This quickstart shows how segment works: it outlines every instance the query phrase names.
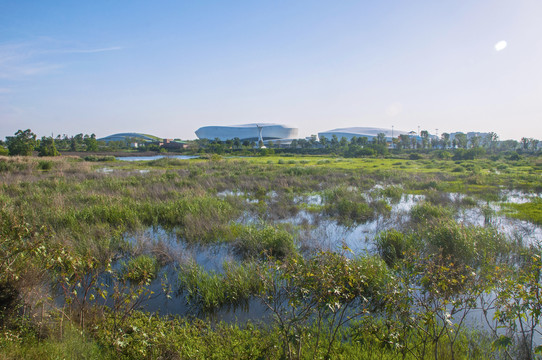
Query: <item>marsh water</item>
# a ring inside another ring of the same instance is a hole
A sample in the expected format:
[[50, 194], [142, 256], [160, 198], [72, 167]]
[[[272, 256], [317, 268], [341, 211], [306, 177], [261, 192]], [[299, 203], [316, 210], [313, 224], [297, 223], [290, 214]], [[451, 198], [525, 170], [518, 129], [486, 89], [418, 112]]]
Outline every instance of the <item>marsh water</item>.
[[178, 159], [183, 160], [187, 160], [197, 158], [200, 156], [188, 155], [156, 155], [154, 156], [132, 156], [118, 157], [114, 158], [117, 160], [124, 161], [147, 161], [156, 160], [164, 158]]
[[[190, 262], [198, 264], [207, 272], [223, 273], [223, 262], [241, 261], [230, 242], [218, 242], [206, 245], [189, 243], [174, 232], [169, 232], [159, 227], [133, 234], [126, 234], [125, 238], [138, 253], [149, 253], [153, 249], [159, 248], [170, 257], [170, 261], [161, 269], [160, 274], [150, 287], [156, 294], [143, 305], [145, 310], [162, 314], [191, 315], [209, 318], [218, 321], [236, 322], [261, 319], [267, 314], [262, 304], [256, 300], [251, 300], [246, 306], [237, 308], [225, 307], [211, 313], [202, 313], [187, 303], [186, 293], [179, 290], [178, 278], [179, 266]], [[403, 194], [400, 199], [386, 200], [391, 208], [387, 214], [379, 214], [373, 219], [363, 223], [343, 224], [336, 219], [326, 215], [321, 209], [325, 204], [324, 198], [319, 194], [308, 194], [294, 197], [293, 202], [302, 208], [295, 215], [275, 218], [271, 214], [264, 220], [279, 225], [289, 225], [295, 233], [296, 244], [301, 253], [309, 253], [315, 250], [324, 250], [339, 251], [346, 246], [355, 254], [375, 254], [374, 239], [382, 231], [392, 229], [400, 229], [408, 223], [411, 209], [425, 200], [425, 195]], [[501, 213], [502, 202], [490, 202], [481, 200], [469, 206], [457, 206], [455, 220], [462, 224], [493, 228], [510, 239], [520, 241], [524, 244], [542, 242], [542, 228], [529, 222], [507, 217]], [[224, 191], [217, 194], [218, 197], [243, 197], [249, 205], [264, 201], [269, 206], [274, 201], [278, 201], [276, 194], [270, 193], [261, 201], [248, 194], [238, 191]], [[537, 195], [503, 191], [500, 198], [507, 202], [522, 203]], [[256, 224], [261, 221], [263, 216], [246, 211], [236, 222], [243, 224]], [[450, 204], [461, 204], [465, 196], [461, 194], [449, 193], [444, 196]], [[474, 312], [469, 317], [469, 323], [473, 326], [484, 326], [478, 313]], [[166, 277], [171, 290], [169, 298], [162, 290], [164, 277]]]

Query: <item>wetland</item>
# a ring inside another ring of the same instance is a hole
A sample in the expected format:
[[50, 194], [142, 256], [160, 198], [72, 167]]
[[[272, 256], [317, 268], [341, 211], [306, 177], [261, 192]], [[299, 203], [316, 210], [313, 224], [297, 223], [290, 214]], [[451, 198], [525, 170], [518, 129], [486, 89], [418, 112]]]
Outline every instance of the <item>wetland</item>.
[[36, 356], [46, 347], [68, 351], [71, 343], [86, 347], [98, 357], [153, 358], [323, 358], [535, 358], [540, 349], [542, 219], [542, 160], [536, 156], [511, 159], [442, 160], [425, 155], [418, 159], [392, 158], [345, 158], [325, 156], [260, 156], [240, 158], [192, 157], [93, 161], [75, 156], [52, 158], [0, 157], [0, 205], [2, 245], [2, 314], [3, 338], [0, 343], [7, 354]]

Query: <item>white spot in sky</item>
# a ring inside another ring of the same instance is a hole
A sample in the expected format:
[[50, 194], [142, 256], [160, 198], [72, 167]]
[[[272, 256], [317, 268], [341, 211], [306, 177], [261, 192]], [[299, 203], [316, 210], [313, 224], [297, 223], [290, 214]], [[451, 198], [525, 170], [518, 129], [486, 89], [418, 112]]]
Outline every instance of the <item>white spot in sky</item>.
[[401, 113], [403, 108], [401, 103], [397, 102], [392, 104], [386, 109], [386, 114], [391, 117], [394, 117], [400, 114]]
[[507, 46], [507, 42], [503, 40], [498, 42], [495, 45], [495, 49], [496, 51], [500, 51], [506, 48]]

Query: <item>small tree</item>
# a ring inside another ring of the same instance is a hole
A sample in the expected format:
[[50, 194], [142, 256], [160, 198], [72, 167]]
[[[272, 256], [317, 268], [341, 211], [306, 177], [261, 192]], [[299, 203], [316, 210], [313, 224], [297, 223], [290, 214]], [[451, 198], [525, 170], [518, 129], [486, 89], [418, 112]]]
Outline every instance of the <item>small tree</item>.
[[476, 136], [471, 137], [470, 142], [472, 148], [478, 148], [480, 146], [482, 139], [480, 136], [474, 135]]
[[386, 137], [385, 133], [378, 133], [377, 135], [376, 142], [377, 144], [382, 145], [386, 145]]
[[32, 155], [32, 153], [37, 144], [36, 140], [36, 136], [30, 129], [24, 130], [26, 131], [18, 130], [15, 134], [15, 136], [9, 137], [6, 138], [6, 142], [9, 152], [9, 154], [13, 156], [17, 155], [28, 156]]
[[484, 145], [492, 151], [494, 151], [496, 147], [499, 137], [496, 133], [492, 132], [489, 132], [484, 138]]
[[464, 149], [468, 148], [467, 147], [468, 141], [467, 135], [463, 133], [457, 133], [455, 136], [454, 140], [455, 140], [458, 147]]
[[420, 134], [421, 134], [422, 140], [422, 145], [423, 149], [425, 149], [429, 148], [429, 134], [427, 130], [422, 130]]
[[55, 145], [54, 139], [51, 137], [42, 137], [39, 148], [38, 149], [38, 156], [58, 156], [59, 154]]
[[94, 152], [98, 151], [98, 142], [97, 142], [95, 134], [91, 134], [91, 136], [84, 139], [84, 142], [86, 146], [86, 151], [89, 152]]
[[328, 143], [328, 139], [324, 136], [320, 136], [319, 139], [320, 144], [325, 148], [327, 147]]
[[524, 150], [528, 150], [528, 146], [530, 141], [530, 138], [524, 137], [522, 137], [521, 141], [522, 149]]
[[[283, 359], [319, 358], [331, 359], [340, 336], [340, 330], [344, 325], [378, 311], [383, 306], [381, 292], [385, 284], [390, 281], [385, 263], [377, 258], [369, 257], [349, 258], [343, 254], [331, 252], [321, 252], [308, 259], [300, 257], [290, 258], [283, 262], [269, 262], [262, 265], [258, 272], [264, 287], [258, 296], [266, 308], [270, 309], [283, 341]], [[311, 350], [312, 354], [302, 354], [303, 349]], [[307, 335], [310, 327], [312, 336]]]
[[404, 149], [410, 148], [411, 144], [410, 138], [409, 136], [405, 134], [401, 134], [400, 136], [399, 134], [400, 146], [403, 150]]
[[450, 134], [448, 133], [442, 133], [441, 136], [441, 142], [444, 149], [446, 149], [450, 147]]
[[233, 140], [233, 145], [234, 149], [239, 149], [241, 146], [241, 141], [239, 137], [235, 137]]

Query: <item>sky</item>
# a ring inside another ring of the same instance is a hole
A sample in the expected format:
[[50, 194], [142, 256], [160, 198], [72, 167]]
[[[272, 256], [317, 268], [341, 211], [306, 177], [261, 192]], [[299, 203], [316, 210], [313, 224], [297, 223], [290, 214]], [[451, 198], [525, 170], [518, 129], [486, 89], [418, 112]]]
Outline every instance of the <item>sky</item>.
[[420, 129], [435, 133], [462, 131], [496, 132], [501, 139], [542, 138], [542, 0], [338, 1], [310, 0], [206, 1], [122, 1], [0, 0], [0, 139], [13, 135], [19, 129], [31, 129], [38, 137], [95, 133], [99, 137], [120, 132], [140, 132], [167, 138], [195, 139], [195, 129], [204, 126], [270, 122], [298, 127], [301, 137], [341, 127], [381, 127], [407, 131]]

